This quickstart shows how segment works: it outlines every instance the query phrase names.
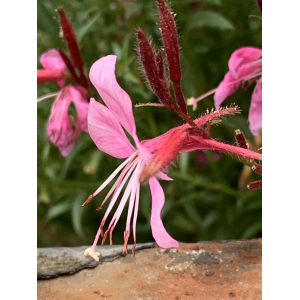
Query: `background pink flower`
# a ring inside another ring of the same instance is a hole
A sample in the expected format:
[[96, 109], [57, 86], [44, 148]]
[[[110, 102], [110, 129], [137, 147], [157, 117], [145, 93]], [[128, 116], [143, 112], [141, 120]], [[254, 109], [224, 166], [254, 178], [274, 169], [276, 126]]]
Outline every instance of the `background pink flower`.
[[262, 130], [262, 55], [262, 50], [254, 47], [243, 47], [233, 52], [229, 60], [229, 70], [217, 88], [214, 95], [215, 107], [219, 109], [224, 100], [238, 89], [240, 85], [255, 79], [256, 85], [252, 95], [249, 116], [250, 130], [253, 135], [259, 135]]

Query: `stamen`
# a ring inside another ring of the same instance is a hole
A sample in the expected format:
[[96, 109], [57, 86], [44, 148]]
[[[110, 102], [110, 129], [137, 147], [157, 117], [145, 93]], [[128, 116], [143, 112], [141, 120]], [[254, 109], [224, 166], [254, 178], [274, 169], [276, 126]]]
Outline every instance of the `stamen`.
[[113, 192], [114, 192], [112, 199], [113, 197], [114, 199], [117, 190], [119, 189], [119, 186], [123, 180], [129, 169], [131, 169], [133, 165], [137, 165], [135, 164], [137, 163], [139, 158], [137, 156], [133, 162], [129, 163], [119, 176], [117, 180], [106, 196], [104, 200], [103, 200], [101, 204], [96, 210], [102, 209], [102, 208], [104, 204]]
[[100, 235], [103, 236], [103, 228], [105, 221], [104, 217], [101, 222], [95, 238], [92, 246], [91, 249], [95, 250], [95, 248], [98, 242]]
[[109, 183], [120, 171], [125, 165], [129, 163], [134, 159], [137, 154], [138, 151], [136, 151], [128, 158], [113, 172], [99, 188], [91, 195], [89, 197], [84, 203], [83, 206], [85, 205], [94, 197], [106, 187]]
[[[135, 187], [135, 183], [137, 180], [137, 175], [135, 175], [130, 178], [129, 182], [121, 199], [118, 207], [114, 214], [108, 227], [104, 234], [102, 228], [105, 222], [101, 223], [102, 227], [100, 228], [102, 239], [101, 245], [103, 246], [109, 232], [110, 232], [110, 244], [112, 244], [112, 232], [120, 217], [126, 203], [128, 199], [130, 193], [134, 192]], [[126, 170], [127, 173], [125, 177], [123, 176], [124, 170], [119, 177], [117, 187], [103, 218], [105, 220], [110, 212], [118, 197], [122, 189], [128, 178], [136, 167], [136, 166], [141, 164], [141, 158], [137, 158], [134, 162], [130, 164], [130, 168]], [[135, 170], [135, 174], [139, 172], [139, 167]], [[121, 178], [122, 182], [120, 184], [119, 180]], [[99, 233], [98, 236], [99, 238]]]
[[128, 250], [127, 247], [129, 236], [129, 232], [125, 231], [124, 232], [124, 240], [123, 251], [122, 249], [123, 254], [128, 254]]
[[134, 243], [132, 247], [132, 255], [135, 256], [135, 251], [136, 243]]
[[37, 97], [37, 102], [39, 102], [49, 98], [58, 96], [60, 92], [55, 92], [57, 93], [50, 93], [45, 95], [38, 98]]

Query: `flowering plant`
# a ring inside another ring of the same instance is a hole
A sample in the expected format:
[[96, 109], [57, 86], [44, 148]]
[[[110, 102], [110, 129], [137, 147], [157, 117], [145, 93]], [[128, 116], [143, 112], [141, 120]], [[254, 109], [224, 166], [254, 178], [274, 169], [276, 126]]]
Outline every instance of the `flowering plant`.
[[[48, 122], [47, 136], [68, 160], [56, 157], [63, 165], [61, 174], [45, 158], [46, 150], [41, 151], [42, 166], [46, 166], [39, 180], [39, 205], [49, 205], [45, 218], [48, 223], [51, 219], [65, 216], [68, 211], [72, 212], [72, 228], [84, 244], [89, 243], [100, 214], [102, 219], [93, 244], [85, 253], [97, 260], [96, 246], [102, 235], [102, 246], [109, 234], [109, 240], [119, 243], [123, 240], [123, 252], [128, 253], [128, 243], [133, 242], [132, 253], [137, 242], [149, 241], [153, 237], [160, 247], [177, 247], [188, 231], [198, 239], [214, 238], [212, 227], [227, 228], [225, 235], [214, 235], [219, 238], [225, 238], [238, 226], [231, 227], [242, 215], [246, 215], [250, 201], [260, 203], [259, 190], [261, 186], [262, 160], [259, 138], [261, 130], [261, 51], [259, 47], [242, 47], [233, 53], [229, 62], [229, 71], [215, 91], [215, 110], [208, 109], [204, 101], [199, 102], [199, 109], [206, 113], [195, 116], [188, 110], [186, 96], [188, 89], [197, 76], [191, 75], [189, 80], [181, 65], [186, 66], [187, 53], [197, 61], [192, 48], [180, 47], [174, 15], [164, 0], [156, 0], [163, 47], [155, 47], [148, 35], [150, 27], [140, 23], [136, 27], [137, 51], [136, 55], [128, 50], [132, 44], [128, 22], [123, 21], [119, 34], [124, 43], [120, 45], [110, 36], [106, 41], [106, 36], [113, 29], [101, 26], [105, 19], [97, 14], [91, 20], [89, 29], [84, 28], [86, 35], [95, 36], [100, 25], [102, 35], [97, 34], [96, 44], [91, 38], [80, 47], [75, 36], [75, 32], [62, 7], [58, 10], [64, 38], [67, 43], [71, 57], [61, 50], [50, 49], [40, 56], [43, 69], [39, 69], [37, 74], [39, 86], [58, 84], [61, 90], [57, 93]], [[257, 84], [253, 92], [249, 114], [250, 128], [256, 139], [247, 132], [247, 122], [236, 125], [234, 120], [238, 117], [242, 118], [244, 111], [234, 104], [221, 108], [221, 102], [240, 87], [253, 83]], [[240, 226], [244, 231], [234, 233], [233, 237], [239, 237], [259, 234], [259, 215], [255, 230], [247, 225]], [[143, 80], [133, 62], [136, 56], [139, 60], [144, 76], [149, 84], [150, 90], [143, 86]], [[47, 182], [56, 187], [62, 187], [63, 195], [55, 199]], [[83, 228], [84, 224], [92, 223], [88, 238]], [[245, 208], [230, 215], [236, 203]], [[76, 116], [70, 114], [70, 107], [73, 102]], [[145, 13], [139, 7], [132, 16]], [[98, 210], [108, 204], [106, 211], [103, 215]], [[43, 100], [54, 93], [47, 93], [38, 100]], [[89, 77], [85, 76], [84, 65], [89, 69]], [[103, 7], [103, 15], [113, 12]], [[110, 187], [105, 197], [101, 199], [106, 187]], [[180, 182], [187, 184], [187, 189], [180, 187]], [[120, 163], [110, 157], [125, 160]], [[210, 202], [209, 208], [201, 206]], [[149, 186], [150, 193], [142, 186]], [[46, 100], [38, 103], [38, 109]], [[220, 207], [227, 213], [219, 213]], [[180, 56], [180, 49], [186, 55]], [[121, 214], [127, 208], [128, 214]], [[178, 2], [177, 5], [190, 6]], [[220, 155], [215, 158], [210, 153]], [[229, 218], [222, 221], [223, 215]], [[232, 200], [226, 202], [226, 196]], [[45, 228], [45, 224], [41, 223], [41, 228]], [[240, 170], [243, 165], [248, 168]], [[84, 131], [89, 134], [80, 135]]]

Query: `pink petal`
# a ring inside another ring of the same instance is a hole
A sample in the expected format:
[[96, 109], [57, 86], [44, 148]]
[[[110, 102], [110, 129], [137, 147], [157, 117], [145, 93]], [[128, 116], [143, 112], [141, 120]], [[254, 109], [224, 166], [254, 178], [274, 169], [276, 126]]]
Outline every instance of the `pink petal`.
[[75, 87], [71, 86], [70, 89], [71, 96], [77, 111], [77, 125], [80, 129], [80, 133], [82, 131], [88, 132], [88, 124], [87, 120], [89, 107], [89, 103], [86, 96], [86, 92], [83, 88], [79, 87]]
[[99, 149], [114, 157], [119, 158], [125, 158], [130, 156], [135, 150], [133, 146], [131, 145], [122, 128], [118, 120], [112, 112], [107, 107], [103, 105], [91, 98], [90, 100], [88, 118], [88, 131], [91, 137]]
[[[63, 72], [66, 68], [66, 66], [60, 54], [57, 50], [53, 49], [50, 50], [41, 55], [40, 61], [42, 65], [45, 69], [54, 70], [63, 70]], [[58, 85], [62, 88], [63, 87], [65, 83], [65, 79], [62, 79], [57, 81]]]
[[157, 244], [161, 247], [165, 248], [174, 247], [178, 247], [179, 243], [168, 234], [162, 222], [161, 217], [161, 211], [165, 201], [165, 198], [163, 190], [161, 186], [156, 178], [153, 177], [149, 179], [149, 183], [152, 196], [152, 205], [151, 220], [151, 224], [152, 234]]
[[53, 143], [54, 145], [58, 147], [61, 152], [63, 156], [69, 155], [73, 148], [75, 144], [73, 128], [70, 124], [68, 112], [68, 109], [71, 102], [71, 96], [68, 89], [64, 89], [58, 96], [52, 106], [51, 113], [48, 124], [47, 130], [49, 138]]
[[130, 98], [126, 92], [120, 87], [116, 79], [115, 74], [115, 66], [117, 57], [114, 55], [109, 55], [100, 59], [94, 63], [91, 67], [89, 76], [91, 81], [96, 88], [99, 94], [107, 106], [114, 115], [121, 125], [136, 139], [136, 128], [133, 114], [132, 109], [132, 103]]
[[214, 96], [214, 100], [216, 109], [220, 109], [220, 106], [225, 99], [237, 90], [241, 81], [234, 78], [230, 72], [227, 72], [224, 78], [218, 86]]
[[258, 48], [252, 47], [242, 47], [233, 52], [230, 58], [228, 63], [229, 69], [235, 79], [239, 78], [238, 71], [238, 70], [242, 64], [245, 64], [253, 61], [258, 59], [263, 56], [262, 55], [262, 50]]
[[250, 108], [249, 111], [249, 121], [250, 125], [249, 127], [252, 134], [256, 136], [260, 134], [262, 131], [262, 84], [261, 80], [260, 80], [255, 87], [254, 91], [252, 95]]

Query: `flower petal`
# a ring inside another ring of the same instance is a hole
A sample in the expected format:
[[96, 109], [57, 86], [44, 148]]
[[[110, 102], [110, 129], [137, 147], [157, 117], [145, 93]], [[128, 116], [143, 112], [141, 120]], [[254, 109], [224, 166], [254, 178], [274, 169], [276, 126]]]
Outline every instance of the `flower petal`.
[[238, 68], [239, 70], [240, 66], [258, 59], [263, 56], [262, 55], [262, 49], [257, 48], [253, 47], [242, 47], [233, 52], [230, 58], [228, 63], [229, 69], [235, 79], [239, 78], [238, 72]]
[[[45, 69], [54, 70], [63, 70], [63, 72], [66, 68], [66, 66], [60, 54], [57, 50], [53, 49], [51, 49], [41, 55], [40, 61], [42, 65]], [[63, 87], [65, 83], [65, 79], [62, 79], [57, 81], [58, 85], [62, 88]]]
[[149, 179], [149, 183], [152, 196], [152, 205], [151, 220], [151, 224], [152, 234], [157, 244], [161, 247], [165, 248], [174, 247], [178, 247], [179, 243], [168, 234], [162, 222], [160, 214], [165, 201], [165, 198], [163, 190], [161, 186], [156, 178], [153, 177]]
[[108, 154], [117, 158], [124, 158], [129, 157], [133, 152], [134, 154], [135, 149], [130, 143], [123, 130], [118, 120], [112, 112], [107, 107], [103, 105], [91, 98], [90, 100], [88, 118], [88, 131], [91, 137], [99, 149], [104, 152]]
[[255, 87], [255, 88], [252, 95], [250, 107], [249, 112], [249, 121], [250, 125], [249, 127], [252, 134], [256, 136], [260, 134], [262, 131], [262, 84], [261, 80], [260, 80]]
[[71, 86], [70, 89], [71, 96], [77, 111], [77, 126], [81, 127], [80, 128], [80, 131], [83, 131], [88, 132], [88, 124], [87, 120], [89, 107], [89, 103], [87, 100], [86, 96], [86, 92], [83, 88], [79, 87], [75, 87]]
[[128, 94], [121, 88], [116, 79], [115, 72], [115, 66], [117, 57], [114, 55], [109, 55], [100, 59], [93, 64], [90, 70], [89, 76], [91, 81], [96, 88], [99, 94], [105, 103], [106, 105], [118, 120], [121, 125], [136, 139], [136, 128], [133, 114], [132, 109], [132, 103], [130, 98]]
[[224, 78], [218, 86], [214, 96], [214, 100], [216, 109], [220, 109], [220, 106], [225, 99], [237, 90], [241, 81], [234, 78], [230, 72], [227, 72]]
[[69, 120], [68, 109], [71, 102], [71, 96], [68, 88], [62, 90], [59, 94], [52, 106], [51, 113], [48, 124], [47, 130], [49, 138], [53, 143], [54, 145], [58, 147], [61, 152], [63, 156], [67, 156], [71, 152], [75, 145], [74, 132]]

